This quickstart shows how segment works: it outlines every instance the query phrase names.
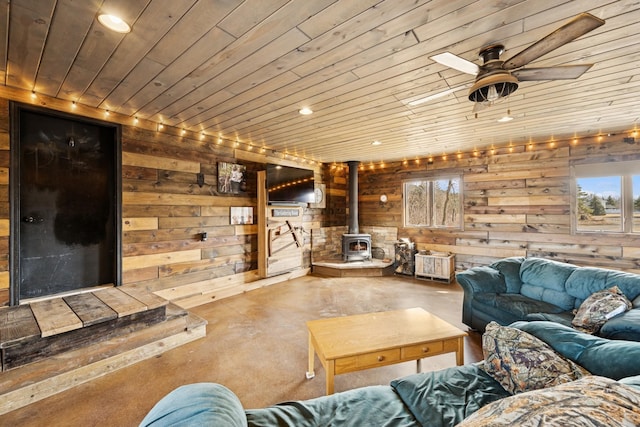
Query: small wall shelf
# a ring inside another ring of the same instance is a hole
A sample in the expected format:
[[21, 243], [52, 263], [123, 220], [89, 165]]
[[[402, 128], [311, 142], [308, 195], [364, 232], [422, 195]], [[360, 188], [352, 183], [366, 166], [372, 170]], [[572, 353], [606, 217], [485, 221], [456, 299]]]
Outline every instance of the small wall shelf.
[[439, 254], [415, 254], [415, 278], [421, 278], [436, 281], [451, 283], [454, 277], [455, 271], [455, 255]]

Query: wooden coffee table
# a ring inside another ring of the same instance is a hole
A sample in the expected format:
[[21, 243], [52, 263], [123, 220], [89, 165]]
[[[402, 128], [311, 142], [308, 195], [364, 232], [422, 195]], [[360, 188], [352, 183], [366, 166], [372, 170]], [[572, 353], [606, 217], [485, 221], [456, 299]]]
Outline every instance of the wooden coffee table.
[[309, 335], [309, 369], [306, 375], [309, 379], [314, 377], [314, 350], [326, 371], [326, 394], [334, 393], [334, 376], [340, 374], [382, 366], [413, 360], [417, 360], [417, 371], [421, 370], [421, 359], [431, 356], [455, 351], [457, 365], [464, 364], [464, 338], [467, 333], [420, 308], [412, 308], [401, 310], [372, 313], [307, 321]]

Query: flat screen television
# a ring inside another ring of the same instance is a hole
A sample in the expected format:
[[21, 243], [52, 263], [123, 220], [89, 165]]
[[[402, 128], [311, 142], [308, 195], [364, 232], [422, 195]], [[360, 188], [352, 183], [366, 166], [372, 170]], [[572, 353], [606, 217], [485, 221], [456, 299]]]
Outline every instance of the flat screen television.
[[266, 176], [267, 200], [269, 204], [303, 204], [315, 202], [314, 185], [314, 171], [312, 170], [291, 167], [272, 164], [268, 164], [266, 168]]

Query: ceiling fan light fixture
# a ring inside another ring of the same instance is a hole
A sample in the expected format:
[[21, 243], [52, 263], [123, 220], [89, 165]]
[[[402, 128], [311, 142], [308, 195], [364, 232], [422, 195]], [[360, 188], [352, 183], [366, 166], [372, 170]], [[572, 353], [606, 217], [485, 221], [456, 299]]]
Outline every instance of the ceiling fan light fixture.
[[478, 103], [492, 103], [502, 98], [508, 97], [512, 93], [518, 88], [518, 80], [509, 73], [497, 73], [480, 78], [476, 82], [470, 89], [468, 97], [470, 101]]

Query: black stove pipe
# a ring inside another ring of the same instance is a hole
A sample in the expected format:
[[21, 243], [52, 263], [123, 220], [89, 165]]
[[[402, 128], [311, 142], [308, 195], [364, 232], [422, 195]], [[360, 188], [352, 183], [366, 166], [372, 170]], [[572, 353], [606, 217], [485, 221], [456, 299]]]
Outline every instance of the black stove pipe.
[[358, 171], [359, 161], [348, 161], [349, 172], [348, 191], [349, 202], [348, 233], [350, 234], [359, 234], [358, 211]]

